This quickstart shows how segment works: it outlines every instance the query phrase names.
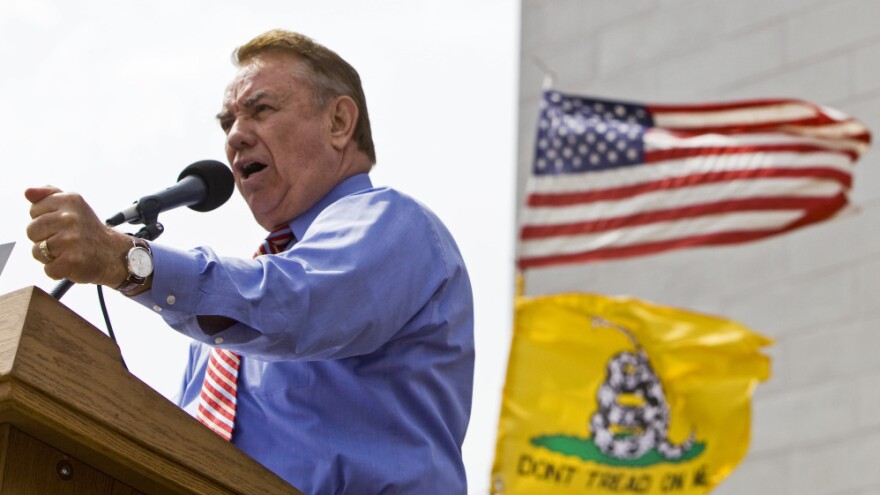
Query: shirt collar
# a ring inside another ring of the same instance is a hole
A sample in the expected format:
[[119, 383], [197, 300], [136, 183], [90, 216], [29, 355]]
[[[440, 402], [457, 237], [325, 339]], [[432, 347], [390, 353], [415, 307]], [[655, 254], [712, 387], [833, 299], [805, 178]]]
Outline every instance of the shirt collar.
[[303, 238], [307, 230], [311, 224], [323, 210], [343, 197], [347, 196], [356, 192], [372, 188], [372, 184], [368, 174], [364, 173], [352, 176], [344, 180], [338, 184], [332, 189], [321, 199], [311, 207], [299, 216], [292, 220], [289, 224], [292, 231], [298, 240]]

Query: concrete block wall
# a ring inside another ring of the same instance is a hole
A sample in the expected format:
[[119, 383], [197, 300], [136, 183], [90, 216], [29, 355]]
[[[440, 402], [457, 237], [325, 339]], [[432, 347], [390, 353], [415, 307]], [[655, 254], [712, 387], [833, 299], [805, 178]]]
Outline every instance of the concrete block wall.
[[[715, 493], [722, 495], [880, 495], [880, 328], [880, 151], [873, 149], [858, 163], [851, 198], [857, 210], [837, 219], [776, 238], [737, 246], [690, 249], [646, 258], [529, 271], [525, 278], [526, 295], [579, 291], [624, 295], [735, 319], [776, 341], [767, 351], [773, 359], [773, 378], [758, 387], [753, 404], [752, 442], [748, 456]], [[880, 0], [523, 0], [519, 102], [518, 204], [522, 204], [525, 181], [533, 155], [536, 116], [545, 68], [553, 71], [556, 89], [594, 96], [660, 103], [703, 102], [766, 97], [795, 97], [834, 107], [860, 119], [880, 136]]]

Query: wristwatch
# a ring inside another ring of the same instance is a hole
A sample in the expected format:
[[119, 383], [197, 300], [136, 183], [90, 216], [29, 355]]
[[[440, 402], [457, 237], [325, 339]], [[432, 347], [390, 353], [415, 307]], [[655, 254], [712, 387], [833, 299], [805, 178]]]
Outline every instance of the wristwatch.
[[152, 274], [154, 269], [152, 253], [147, 242], [142, 239], [136, 238], [132, 238], [133, 246], [127, 253], [125, 259], [128, 275], [126, 279], [116, 290], [124, 294], [143, 286]]

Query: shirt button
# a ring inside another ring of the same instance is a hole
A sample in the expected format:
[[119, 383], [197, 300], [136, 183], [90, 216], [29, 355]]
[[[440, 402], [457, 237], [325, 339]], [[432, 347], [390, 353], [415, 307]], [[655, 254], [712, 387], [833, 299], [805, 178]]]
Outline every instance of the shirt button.
[[166, 299], [167, 304], [172, 305], [174, 305], [176, 301], [176, 297], [173, 295], [168, 295]]
[[225, 340], [221, 337], [219, 337], [214, 339], [215, 344], [222, 344], [224, 341]]
[[162, 308], [158, 305], [153, 305], [152, 309], [156, 312], [161, 312], [162, 310]]

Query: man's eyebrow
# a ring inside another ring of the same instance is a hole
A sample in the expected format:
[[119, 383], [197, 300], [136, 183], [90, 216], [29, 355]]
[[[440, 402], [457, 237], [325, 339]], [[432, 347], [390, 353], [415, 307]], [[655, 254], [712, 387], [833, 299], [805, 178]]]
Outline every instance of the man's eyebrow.
[[[251, 108], [258, 102], [263, 99], [276, 100], [277, 96], [265, 91], [260, 91], [248, 97], [242, 102], [242, 106], [246, 108]], [[232, 112], [228, 109], [225, 109], [216, 115], [216, 118], [221, 121], [232, 116]]]
[[247, 108], [254, 106], [257, 102], [263, 99], [276, 99], [275, 96], [265, 91], [259, 91], [250, 96], [243, 101], [242, 105]]

